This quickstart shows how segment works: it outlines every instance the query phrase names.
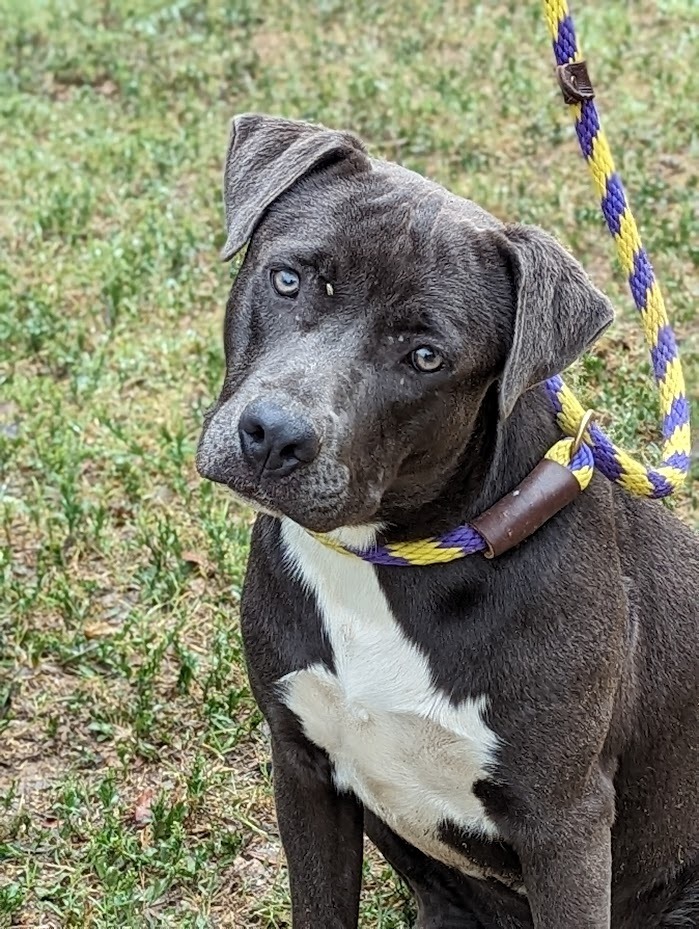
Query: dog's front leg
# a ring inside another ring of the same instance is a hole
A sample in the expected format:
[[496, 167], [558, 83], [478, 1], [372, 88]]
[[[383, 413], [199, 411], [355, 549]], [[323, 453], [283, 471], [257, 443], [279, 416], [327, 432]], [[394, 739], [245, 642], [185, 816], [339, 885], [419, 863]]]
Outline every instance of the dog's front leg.
[[609, 929], [611, 914], [611, 832], [608, 822], [588, 822], [582, 817], [558, 825], [549, 833], [551, 840], [537, 840], [536, 836], [530, 838], [520, 852], [523, 876], [536, 929]]
[[363, 808], [351, 795], [337, 793], [332, 782], [330, 765], [324, 753], [306, 740], [273, 740], [273, 772], [278, 823], [288, 863], [292, 903], [293, 929], [357, 929], [363, 847]]

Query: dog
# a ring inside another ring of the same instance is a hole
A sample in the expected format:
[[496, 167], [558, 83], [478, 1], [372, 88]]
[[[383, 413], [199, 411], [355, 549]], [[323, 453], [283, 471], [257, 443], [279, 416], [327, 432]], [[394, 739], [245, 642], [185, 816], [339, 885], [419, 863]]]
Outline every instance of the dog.
[[416, 895], [419, 929], [652, 929], [699, 926], [699, 544], [696, 536], [659, 503], [635, 498], [596, 474], [589, 488], [513, 549], [491, 560], [480, 554], [432, 566], [375, 566], [336, 547], [364, 550], [380, 544], [433, 537], [472, 521], [521, 483], [560, 436], [542, 382], [574, 361], [612, 321], [611, 305], [564, 248], [539, 228], [504, 224], [473, 203], [396, 164], [374, 159], [353, 133], [250, 113], [235, 118], [225, 166], [226, 260], [248, 247], [227, 302], [224, 333], [226, 372], [220, 396], [205, 418], [196, 458], [201, 476], [226, 485], [258, 510], [242, 600], [242, 629], [251, 687], [270, 728], [277, 817], [289, 868], [294, 929], [356, 929], [365, 832]]

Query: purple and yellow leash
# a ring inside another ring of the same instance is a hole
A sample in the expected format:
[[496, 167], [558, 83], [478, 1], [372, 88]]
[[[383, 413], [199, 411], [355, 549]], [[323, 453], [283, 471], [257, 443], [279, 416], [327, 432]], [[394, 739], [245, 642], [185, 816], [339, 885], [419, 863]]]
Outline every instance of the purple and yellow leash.
[[[566, 0], [543, 0], [545, 16], [552, 37], [558, 75], [565, 102], [572, 108], [581, 151], [590, 169], [601, 207], [640, 317], [660, 398], [663, 443], [661, 464], [654, 468], [647, 467], [615, 444], [592, 419], [559, 375], [545, 382], [558, 425], [566, 436], [547, 452], [545, 458], [564, 466], [574, 477], [583, 491], [589, 484], [595, 469], [634, 495], [657, 499], [673, 495], [683, 483], [690, 466], [689, 406], [676, 342], [648, 255], [643, 246], [594, 103], [594, 95]], [[480, 551], [492, 555], [484, 536], [472, 525], [463, 525], [441, 536], [410, 542], [400, 542], [361, 551], [344, 546], [326, 535], [316, 535], [325, 545], [377, 565], [418, 566], [449, 562]]]
[[[690, 445], [689, 406], [676, 341], [670, 325], [661, 292], [629, 206], [605, 136], [602, 130], [586, 68], [577, 41], [574, 26], [565, 0], [544, 0], [545, 15], [553, 41], [553, 47], [564, 97], [573, 110], [580, 148], [589, 167], [607, 225], [614, 239], [619, 259], [625, 272], [634, 302], [639, 312], [660, 398], [663, 444], [661, 464], [656, 468], [647, 468], [613, 443], [597, 425], [592, 422], [585, 434], [585, 440], [591, 447], [595, 466], [609, 479], [619, 484], [634, 495], [655, 498], [669, 497], [682, 485], [690, 465]], [[569, 435], [574, 434], [580, 425], [584, 410], [558, 375], [546, 383], [560, 429]]]

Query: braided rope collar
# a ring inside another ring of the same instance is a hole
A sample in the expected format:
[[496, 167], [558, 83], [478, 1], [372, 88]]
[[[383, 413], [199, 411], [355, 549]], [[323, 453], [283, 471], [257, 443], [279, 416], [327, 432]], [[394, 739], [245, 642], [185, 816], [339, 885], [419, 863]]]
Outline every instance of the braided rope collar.
[[[674, 494], [682, 484], [690, 466], [690, 444], [689, 407], [677, 346], [658, 283], [632, 214], [594, 103], [594, 93], [579, 46], [566, 0], [543, 0], [544, 14], [551, 34], [559, 79], [565, 102], [572, 107], [580, 148], [590, 170], [606, 223], [611, 233], [637, 309], [649, 351], [660, 400], [663, 442], [661, 464], [655, 468], [647, 467], [612, 442], [581, 405], [559, 375], [544, 383], [558, 425], [566, 437], [558, 442], [545, 454], [545, 459], [568, 471], [581, 491], [589, 485], [595, 468], [634, 495], [658, 499]], [[460, 526], [440, 536], [412, 542], [396, 542], [366, 550], [350, 548], [323, 534], [313, 534], [327, 546], [377, 565], [410, 566], [446, 563], [481, 551], [490, 558], [513, 545], [496, 546], [486, 537], [483, 515], [472, 524]], [[532, 533], [575, 495], [571, 494], [538, 512], [540, 519], [520, 526], [509, 541], [515, 544]], [[524, 492], [526, 481], [495, 506], [507, 517], [506, 501]], [[543, 463], [532, 471], [532, 478]]]

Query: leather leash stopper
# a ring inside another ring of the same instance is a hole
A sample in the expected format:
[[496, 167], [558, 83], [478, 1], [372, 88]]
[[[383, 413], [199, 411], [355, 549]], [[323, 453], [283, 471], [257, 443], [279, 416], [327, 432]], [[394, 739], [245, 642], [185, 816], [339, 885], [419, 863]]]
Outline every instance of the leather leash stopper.
[[486, 558], [492, 559], [511, 549], [530, 536], [575, 498], [581, 491], [581, 486], [569, 469], [555, 461], [543, 458], [517, 487], [470, 523], [483, 537], [488, 547], [484, 553]]
[[587, 64], [585, 60], [570, 62], [557, 67], [557, 75], [565, 104], [573, 104], [594, 99], [595, 94], [587, 68]]

